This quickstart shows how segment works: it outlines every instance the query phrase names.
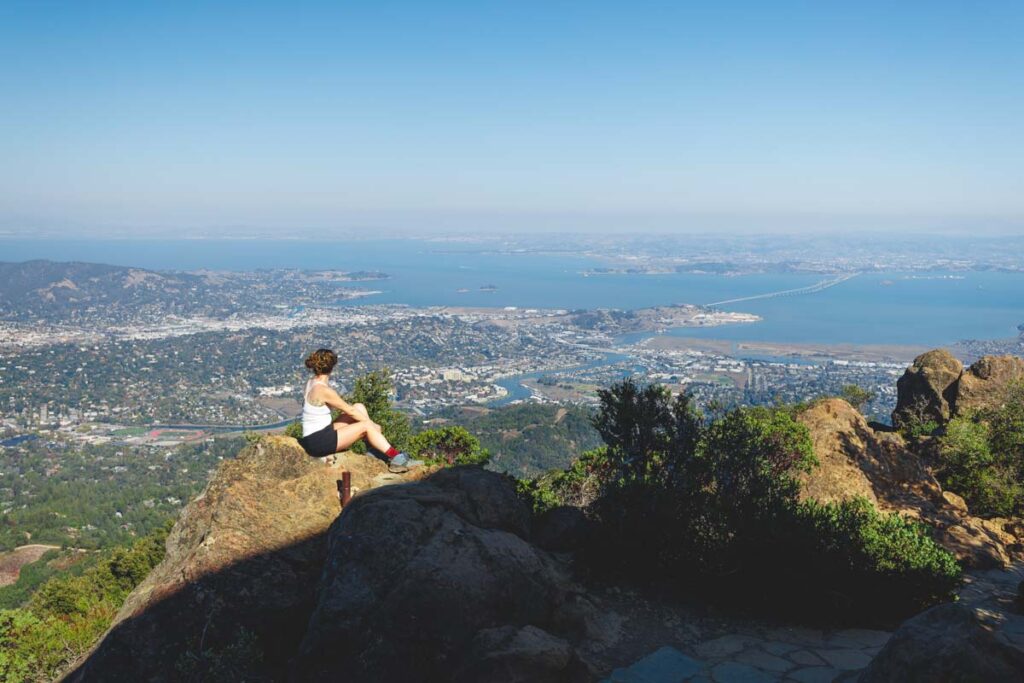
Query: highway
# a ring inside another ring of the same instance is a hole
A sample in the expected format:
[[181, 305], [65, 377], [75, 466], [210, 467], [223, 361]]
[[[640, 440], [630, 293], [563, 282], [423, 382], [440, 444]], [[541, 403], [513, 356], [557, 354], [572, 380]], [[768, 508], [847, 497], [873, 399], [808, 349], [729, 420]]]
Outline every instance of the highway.
[[724, 300], [706, 304], [707, 306], [712, 307], [741, 302], [762, 299], [809, 294], [819, 292], [842, 283], [855, 277], [860, 274], [855, 272], [846, 274], [830, 279], [821, 281], [817, 283], [804, 287], [761, 294]]

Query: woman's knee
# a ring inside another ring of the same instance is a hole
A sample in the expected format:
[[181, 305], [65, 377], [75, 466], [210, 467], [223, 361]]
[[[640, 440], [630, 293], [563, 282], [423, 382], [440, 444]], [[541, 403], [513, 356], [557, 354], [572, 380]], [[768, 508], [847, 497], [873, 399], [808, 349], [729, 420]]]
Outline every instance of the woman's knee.
[[355, 434], [357, 438], [363, 436], [368, 430], [373, 428], [373, 423], [367, 420], [346, 420], [334, 423], [334, 429], [338, 432], [343, 432]]

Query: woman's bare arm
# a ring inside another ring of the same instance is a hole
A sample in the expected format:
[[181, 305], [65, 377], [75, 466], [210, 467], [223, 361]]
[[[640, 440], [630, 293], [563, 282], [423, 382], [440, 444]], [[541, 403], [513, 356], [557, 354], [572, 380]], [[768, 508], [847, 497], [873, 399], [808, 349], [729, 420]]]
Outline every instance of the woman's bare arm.
[[318, 398], [331, 408], [340, 410], [345, 414], [357, 420], [363, 420], [362, 416], [354, 411], [353, 407], [343, 399], [333, 388], [326, 386], [317, 387], [319, 394]]

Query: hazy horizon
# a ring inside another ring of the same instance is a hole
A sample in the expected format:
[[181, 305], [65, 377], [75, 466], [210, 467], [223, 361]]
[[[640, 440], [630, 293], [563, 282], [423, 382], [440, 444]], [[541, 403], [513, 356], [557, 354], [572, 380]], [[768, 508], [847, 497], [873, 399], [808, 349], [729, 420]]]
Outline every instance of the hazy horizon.
[[1024, 7], [1018, 3], [861, 3], [852, 8], [806, 3], [666, 3], [506, 4], [385, 2], [353, 7], [320, 2], [157, 6], [123, 2], [63, 3], [9, 2], [0, 7], [0, 127], [0, 237], [312, 236], [573, 233], [697, 233], [904, 232], [1024, 234]]

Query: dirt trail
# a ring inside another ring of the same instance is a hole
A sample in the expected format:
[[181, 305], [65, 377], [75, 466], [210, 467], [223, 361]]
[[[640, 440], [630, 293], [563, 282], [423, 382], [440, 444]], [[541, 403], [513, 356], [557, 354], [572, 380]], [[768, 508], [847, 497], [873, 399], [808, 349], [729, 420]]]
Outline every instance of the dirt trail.
[[52, 549], [59, 549], [59, 546], [43, 544], [31, 544], [20, 546], [11, 551], [0, 553], [0, 587], [16, 583], [22, 567], [38, 560], [43, 554]]

